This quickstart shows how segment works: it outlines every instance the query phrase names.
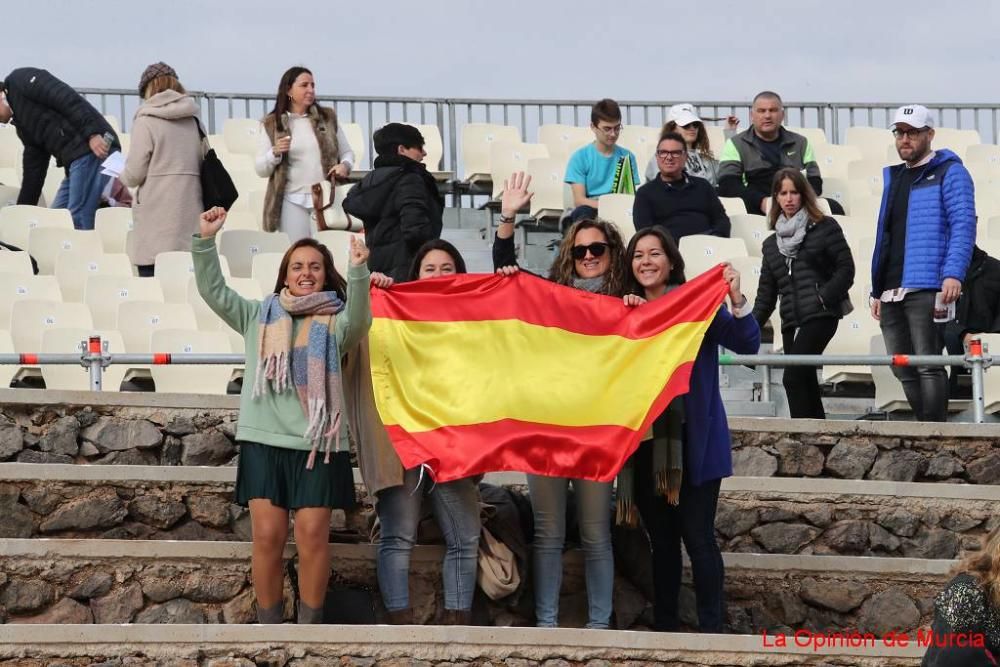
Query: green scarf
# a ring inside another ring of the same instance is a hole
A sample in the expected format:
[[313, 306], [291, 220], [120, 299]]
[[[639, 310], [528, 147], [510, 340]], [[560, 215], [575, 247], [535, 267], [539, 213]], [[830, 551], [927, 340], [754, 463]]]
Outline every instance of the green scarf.
[[[656, 494], [665, 496], [669, 504], [677, 506], [682, 481], [683, 461], [683, 427], [685, 419], [683, 396], [678, 396], [673, 399], [661, 415], [654, 420], [652, 429], [653, 439], [652, 473], [654, 480]], [[616, 511], [616, 524], [634, 527], [639, 523], [638, 509], [635, 500], [635, 454], [626, 461], [617, 478]]]

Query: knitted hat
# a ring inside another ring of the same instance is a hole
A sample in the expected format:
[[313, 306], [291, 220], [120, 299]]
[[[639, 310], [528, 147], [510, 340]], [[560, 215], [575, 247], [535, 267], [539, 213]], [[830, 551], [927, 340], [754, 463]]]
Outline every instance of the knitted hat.
[[138, 90], [141, 97], [149, 83], [156, 78], [162, 76], [171, 76], [178, 79], [176, 71], [164, 62], [158, 62], [148, 66], [144, 71], [140, 79]]
[[424, 138], [418, 129], [411, 125], [400, 123], [388, 123], [373, 134], [374, 148], [379, 155], [396, 154], [397, 147], [401, 145], [408, 148], [425, 146]]

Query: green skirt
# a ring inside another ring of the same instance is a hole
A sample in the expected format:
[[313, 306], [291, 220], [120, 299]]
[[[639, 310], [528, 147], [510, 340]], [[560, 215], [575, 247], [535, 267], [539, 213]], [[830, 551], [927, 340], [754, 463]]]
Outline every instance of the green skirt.
[[309, 507], [324, 507], [336, 509], [350, 509], [356, 506], [356, 500], [353, 473], [349, 452], [331, 452], [330, 463], [324, 463], [324, 454], [319, 452], [312, 470], [306, 468], [309, 451], [291, 449], [244, 441], [238, 443], [240, 451], [235, 492], [235, 501], [245, 507], [251, 499], [268, 499], [276, 506], [291, 510]]

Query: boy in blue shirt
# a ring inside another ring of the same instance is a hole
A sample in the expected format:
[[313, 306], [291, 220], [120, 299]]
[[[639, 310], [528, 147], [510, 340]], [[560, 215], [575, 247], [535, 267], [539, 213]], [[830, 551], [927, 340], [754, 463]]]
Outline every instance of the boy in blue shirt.
[[635, 194], [638, 177], [637, 163], [633, 152], [616, 145], [622, 129], [620, 106], [613, 100], [605, 98], [596, 103], [591, 110], [591, 128], [595, 136], [594, 142], [575, 151], [568, 162], [564, 181], [571, 185], [574, 207], [570, 217], [573, 222], [584, 218], [596, 219], [599, 196], [614, 193]]

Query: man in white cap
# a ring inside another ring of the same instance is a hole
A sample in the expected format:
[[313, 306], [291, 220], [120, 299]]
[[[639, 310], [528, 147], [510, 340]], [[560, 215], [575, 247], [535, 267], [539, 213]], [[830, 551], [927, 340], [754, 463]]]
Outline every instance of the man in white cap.
[[[675, 132], [683, 136], [687, 150], [687, 159], [685, 168], [688, 175], [705, 179], [715, 188], [718, 184], [719, 161], [712, 150], [721, 148], [711, 145], [704, 121], [698, 114], [694, 106], [688, 102], [671, 106], [667, 114], [665, 123], [660, 134], [660, 141], [667, 133]], [[740, 121], [734, 114], [725, 118], [724, 139], [729, 139], [735, 135]], [[658, 163], [654, 154], [647, 165], [644, 176], [647, 182], [656, 179], [660, 172]]]
[[[976, 216], [973, 181], [958, 156], [948, 149], [932, 150], [933, 122], [929, 110], [922, 105], [907, 105], [896, 110], [891, 128], [898, 154], [903, 163], [885, 168], [882, 206], [879, 213], [872, 267], [871, 313], [880, 323], [888, 354], [935, 355], [942, 353], [943, 313], [959, 296], [976, 240]], [[912, 410], [919, 421], [946, 421], [948, 387], [944, 367], [893, 366], [892, 370], [901, 383]]]

